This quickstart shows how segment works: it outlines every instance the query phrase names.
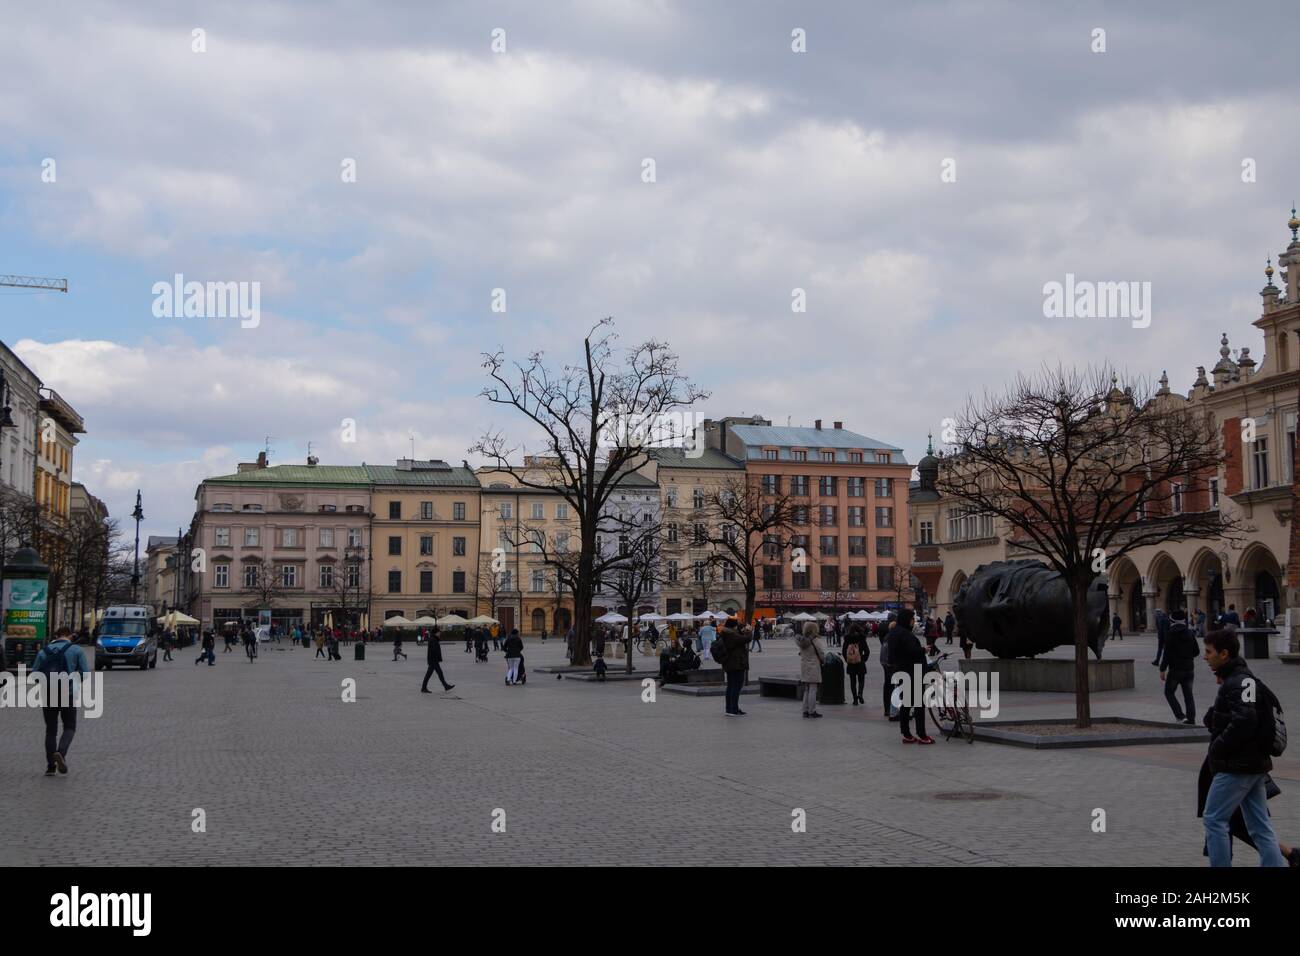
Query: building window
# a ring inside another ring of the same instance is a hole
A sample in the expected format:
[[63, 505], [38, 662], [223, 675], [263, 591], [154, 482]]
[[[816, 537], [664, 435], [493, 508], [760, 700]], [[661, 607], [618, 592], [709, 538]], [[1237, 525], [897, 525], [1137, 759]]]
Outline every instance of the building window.
[[834, 536], [824, 535], [820, 537], [820, 554], [823, 556], [838, 556], [838, 539]]
[[820, 565], [821, 586], [822, 590], [834, 592], [840, 590], [840, 580], [839, 569], [837, 565]]
[[465, 556], [466, 552], [466, 537], [453, 537], [453, 556]]
[[498, 531], [498, 547], [503, 551], [508, 553], [512, 551], [512, 541], [507, 531]]
[[763, 475], [761, 481], [761, 492], [765, 495], [776, 495], [780, 493], [780, 475]]
[[802, 462], [807, 460], [807, 450], [794, 450], [792, 453], [792, 460]]
[[763, 458], [766, 460], [778, 460], [779, 451], [776, 449], [763, 449]]
[[703, 490], [699, 488], [694, 488], [692, 495], [693, 509], [699, 509], [703, 508], [705, 503]]
[[828, 506], [824, 505], [819, 507], [819, 524], [822, 526], [834, 526], [838, 524], [838, 510], [837, 506]]
[[824, 497], [835, 497], [837, 494], [837, 484], [835, 476], [821, 476], [819, 479], [819, 496]]
[[318, 569], [319, 588], [324, 589], [328, 589], [333, 587], [333, 565], [329, 564], [321, 564]]
[[850, 566], [848, 570], [848, 585], [849, 589], [855, 591], [866, 590], [867, 586], [867, 572], [868, 570], [866, 566]]
[[222, 563], [214, 565], [214, 587], [219, 588], [229, 588], [229, 564]]
[[782, 588], [782, 565], [763, 565], [763, 588], [771, 590], [776, 590]]
[[848, 541], [848, 555], [851, 557], [866, 557], [866, 538], [863, 536], [849, 536]]
[[568, 520], [568, 504], [564, 502], [556, 503], [555, 512], [555, 518], [558, 520]]
[[244, 533], [244, 547], [255, 547], [259, 546], [259, 529], [255, 527], [251, 528], [245, 528]]
[[359, 528], [350, 528], [348, 531], [348, 542], [347, 546], [350, 548], [357, 548], [362, 547], [362, 530]]
[[460, 521], [465, 520], [466, 512], [466, 507], [464, 502], [453, 502], [453, 520]]
[[1252, 471], [1255, 489], [1262, 489], [1268, 487], [1268, 437], [1260, 436], [1255, 441], [1252, 456]]
[[319, 546], [322, 548], [332, 548], [334, 545], [334, 529], [330, 528], [321, 528], [319, 531]]
[[1183, 513], [1183, 487], [1181, 483], [1173, 482], [1171, 488], [1172, 508], [1175, 515]]
[[250, 589], [258, 587], [258, 566], [255, 564], [246, 564], [243, 570], [243, 586]]
[[530, 591], [536, 593], [544, 590], [545, 582], [545, 578], [544, 573], [540, 570], [533, 570], [530, 576]]
[[429, 556], [433, 554], [433, 537], [430, 535], [423, 535], [420, 537], [419, 550], [420, 555], [425, 556]]
[[891, 452], [877, 452], [875, 455], [875, 461], [878, 463], [883, 463], [887, 464], [892, 462]]
[[466, 593], [466, 573], [463, 571], [454, 571], [452, 577], [452, 589], [453, 593]]
[[[214, 503], [211, 509], [214, 512], [233, 512], [233, 505], [229, 503]], [[13, 484], [12, 470], [13, 466], [12, 457], [11, 460], [11, 477], [10, 484]], [[14, 452], [18, 451], [16, 444], [14, 447]]]
[[707, 543], [706, 526], [702, 523], [695, 523], [693, 526], [693, 544], [696, 546], [702, 546]]
[[347, 588], [359, 588], [361, 585], [361, 565], [358, 563], [351, 563], [347, 565], [346, 584]]
[[819, 456], [823, 462], [835, 462], [835, 452], [831, 451], [822, 451]]
[[264, 509], [262, 504], [256, 503], [247, 503], [242, 506], [242, 511], [247, 512], [262, 512]]
[[876, 498], [893, 498], [893, 479], [889, 478], [876, 478], [874, 484], [874, 490]]
[[919, 523], [919, 539], [918, 543], [924, 545], [929, 545], [934, 543], [934, 526], [932, 521], [928, 520], [924, 520]]
[[888, 528], [893, 527], [893, 508], [886, 506], [878, 506], [875, 508], [876, 528]]
[[564, 553], [568, 552], [570, 535], [566, 530], [555, 534], [555, 549], [556, 553]]
[[215, 535], [214, 542], [217, 547], [230, 547], [230, 527], [219, 527], [215, 529]]
[[502, 591], [508, 592], [513, 590], [513, 574], [512, 570], [508, 569], [500, 573], [500, 587]]
[[666, 501], [667, 507], [672, 508], [676, 507], [677, 503], [677, 490], [674, 488], [668, 488], [666, 495]]
[[697, 583], [701, 583], [705, 580], [704, 569], [705, 566], [703, 561], [695, 561], [693, 565], [693, 580]]
[[667, 579], [669, 583], [673, 584], [677, 583], [679, 574], [679, 564], [677, 560], [669, 560], [667, 563]]
[[808, 506], [797, 506], [792, 509], [792, 524], [799, 526], [808, 526], [810, 522], [809, 519], [809, 510]]
[[853, 451], [848, 453], [848, 459], [850, 463], [863, 463], [863, 453], [859, 451]]
[[284, 565], [282, 568], [282, 586], [286, 588], [293, 588], [297, 586], [297, 569], [295, 565]]
[[877, 590], [889, 591], [894, 589], [894, 567], [891, 565], [877, 567]]
[[737, 579], [737, 575], [735, 565], [729, 561], [722, 562], [722, 581], [729, 583], [734, 583]]
[[791, 579], [791, 587], [795, 590], [807, 590], [810, 586], [810, 574], [807, 570], [797, 571], [792, 570]]
[[422, 520], [432, 520], [433, 516], [433, 503], [430, 501], [422, 501], [420, 504], [420, 516]]
[[865, 508], [861, 506], [848, 506], [848, 525], [852, 527], [865, 527]]
[[506, 502], [499, 505], [499, 517], [503, 520], [511, 520], [513, 517], [513, 510], [512, 503]]
[[388, 536], [388, 554], [391, 556], [397, 556], [401, 555], [401, 546], [402, 540], [400, 536]]
[[810, 481], [809, 476], [790, 476], [790, 495], [800, 497], [807, 497], [809, 492], [809, 485]]
[[400, 520], [401, 516], [401, 501], [390, 501], [388, 508], [388, 517], [392, 520]]
[[544, 503], [535, 502], [531, 504], [531, 520], [544, 520]]
[[433, 589], [433, 572], [430, 570], [420, 570], [419, 587], [421, 593], [432, 593]]
[[878, 536], [876, 539], [876, 555], [879, 557], [894, 557], [894, 538], [891, 536]]
[[1217, 478], [1209, 480], [1210, 501], [1212, 509], [1219, 509], [1219, 483]]
[[397, 593], [401, 591], [401, 570], [390, 570], [388, 573], [388, 593]]
[[847, 479], [847, 495], [850, 497], [865, 497], [865, 479], [861, 477], [851, 477]]
[[666, 541], [670, 544], [674, 544], [678, 542], [678, 525], [675, 523], [668, 523], [666, 527]]
[[298, 533], [297, 529], [286, 528], [282, 530], [282, 545], [285, 547], [298, 547]]

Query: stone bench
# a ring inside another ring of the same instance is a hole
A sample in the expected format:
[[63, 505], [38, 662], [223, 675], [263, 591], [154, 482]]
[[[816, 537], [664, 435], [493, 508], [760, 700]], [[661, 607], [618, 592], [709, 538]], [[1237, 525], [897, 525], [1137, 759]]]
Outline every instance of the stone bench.
[[708, 668], [701, 668], [685, 671], [680, 671], [668, 678], [667, 683], [674, 684], [725, 684], [725, 673], [720, 667]]
[[765, 677], [758, 677], [760, 697], [781, 697], [791, 699], [799, 699], [799, 692], [800, 680], [796, 678], [778, 677]]

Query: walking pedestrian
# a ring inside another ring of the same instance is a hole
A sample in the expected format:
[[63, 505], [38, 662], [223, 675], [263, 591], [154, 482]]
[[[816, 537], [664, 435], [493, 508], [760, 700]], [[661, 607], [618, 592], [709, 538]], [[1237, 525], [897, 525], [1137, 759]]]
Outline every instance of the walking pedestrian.
[[497, 623], [493, 623], [490, 627], [490, 633], [494, 651], [495, 650], [500, 650], [499, 630], [499, 626]]
[[[899, 724], [903, 743], [933, 744], [934, 740], [925, 731], [924, 707], [916, 704], [923, 690], [916, 678], [924, 669], [926, 662], [925, 652], [912, 629], [914, 618], [912, 610], [905, 608], [898, 611], [898, 619], [886, 638], [892, 673], [904, 673], [908, 679], [901, 684], [903, 694], [899, 706]], [[916, 736], [911, 733], [910, 718], [915, 718]]]
[[395, 632], [393, 647], [393, 661], [397, 660], [399, 656], [404, 660], [407, 660], [407, 655], [401, 650], [402, 644], [402, 639], [399, 633]]
[[953, 638], [956, 625], [956, 620], [953, 611], [949, 609], [944, 620], [944, 629], [946, 636], [946, 645], [953, 645]]
[[90, 672], [84, 653], [79, 646], [71, 642], [72, 630], [67, 625], [57, 628], [55, 638], [38, 652], [32, 664], [31, 672], [44, 675], [45, 697], [41, 704], [45, 730], [46, 776], [68, 772], [67, 754], [76, 731], [77, 717], [77, 695], [80, 683]]
[[1198, 609], [1196, 616], [1196, 622], [1195, 637], [1203, 639], [1206, 632], [1207, 616], [1204, 609]]
[[[1180, 610], [1174, 612], [1164, 650], [1164, 656], [1160, 665], [1160, 677], [1165, 686], [1164, 692], [1176, 719], [1184, 724], [1195, 725], [1195, 709], [1192, 687], [1194, 678], [1195, 662], [1200, 653], [1195, 636], [1190, 631], [1185, 620], [1186, 611]], [[1185, 709], [1180, 709], [1175, 692], [1182, 687]]]
[[566, 655], [571, 664], [572, 663], [576, 648], [576, 633], [575, 628], [572, 624], [567, 630], [566, 635]]
[[209, 666], [215, 665], [215, 637], [210, 629], [205, 629], [201, 641], [201, 648], [199, 657], [195, 661], [196, 665], [200, 663], [206, 659]]
[[720, 663], [726, 677], [725, 714], [733, 716], [744, 716], [745, 712], [740, 709], [739, 702], [749, 664], [748, 651], [749, 636], [740, 628], [728, 626], [723, 627], [718, 633], [717, 640], [723, 642], [718, 653], [721, 657]]
[[506, 685], [514, 686], [517, 682], [519, 666], [523, 650], [523, 643], [517, 629], [512, 629], [503, 644], [507, 667]]
[[[752, 631], [751, 641], [749, 649], [752, 653], [755, 649], [760, 653], [762, 652], [762, 629], [761, 622], [756, 621], [753, 626]], [[701, 628], [701, 638], [703, 641], [704, 628]], [[712, 630], [711, 626], [707, 625]]]
[[1115, 613], [1112, 618], [1111, 625], [1111, 637], [1119, 640], [1123, 640], [1122, 625], [1122, 621], [1118, 613]]
[[442, 657], [438, 629], [436, 625], [430, 632], [427, 643], [427, 668], [422, 684], [421, 693], [433, 693], [427, 689], [430, 677], [436, 674], [443, 686], [444, 691], [450, 691], [455, 685], [448, 683], [441, 669]]
[[317, 658], [326, 656], [324, 648], [326, 639], [324, 631], [318, 631], [315, 637], [316, 655]]
[[844, 644], [844, 656], [847, 673], [849, 677], [853, 705], [865, 704], [863, 695], [867, 661], [870, 655], [866, 632], [861, 624], [855, 623], [850, 628]]
[[[706, 658], [710, 656], [709, 648], [714, 641], [718, 639], [718, 631], [712, 621], [706, 621], [704, 625], [700, 628], [698, 633], [701, 655]], [[670, 639], [668, 643], [670, 645], [676, 643], [675, 639]]]
[[175, 638], [175, 632], [169, 627], [163, 631], [162, 640], [164, 654], [163, 661], [168, 662], [173, 661], [171, 652]]
[[799, 649], [800, 669], [800, 679], [803, 703], [801, 715], [805, 718], [818, 718], [822, 716], [817, 710], [817, 696], [821, 681], [821, 668], [827, 649], [818, 634], [818, 628], [814, 622], [809, 621], [804, 624], [801, 635], [796, 638], [796, 645]]
[[[1204, 801], [1203, 820], [1206, 836], [1206, 851], [1212, 867], [1232, 866], [1230, 820], [1240, 808], [1245, 828], [1259, 854], [1261, 866], [1286, 867], [1268, 812], [1266, 780], [1272, 768], [1271, 756], [1260, 738], [1262, 728], [1272, 737], [1272, 693], [1258, 681], [1240, 655], [1240, 645], [1234, 630], [1215, 630], [1205, 636], [1204, 658], [1221, 682], [1213, 706], [1204, 719], [1212, 737], [1206, 758], [1212, 775]], [[1260, 704], [1268, 709], [1268, 727], [1261, 727]]]

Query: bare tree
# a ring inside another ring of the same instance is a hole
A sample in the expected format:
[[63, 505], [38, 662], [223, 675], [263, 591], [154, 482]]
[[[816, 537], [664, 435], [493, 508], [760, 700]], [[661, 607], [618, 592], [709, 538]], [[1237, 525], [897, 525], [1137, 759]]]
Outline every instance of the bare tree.
[[1208, 487], [1225, 457], [1211, 414], [1166, 391], [1153, 395], [1141, 384], [1121, 389], [1110, 369], [1065, 370], [1060, 367], [1017, 379], [1004, 394], [972, 398], [956, 420], [954, 430], [960, 451], [942, 465], [937, 490], [977, 514], [994, 516], [1009, 525], [1014, 544], [1039, 557], [1063, 576], [1073, 600], [1077, 726], [1091, 725], [1087, 665], [1087, 592], [1108, 563], [1137, 548], [1192, 538], [1237, 536], [1242, 527], [1210, 506]]
[[488, 616], [495, 618], [501, 595], [510, 589], [505, 588], [504, 576], [508, 572], [495, 570], [495, 558], [491, 555], [483, 555], [480, 560], [480, 565], [478, 579], [478, 597], [486, 597], [488, 604]]
[[661, 581], [662, 567], [663, 527], [657, 520], [637, 525], [621, 536], [618, 558], [609, 565], [609, 589], [618, 595], [623, 612], [628, 619], [628, 639], [626, 649], [626, 670], [630, 673], [633, 669], [632, 643], [635, 635], [633, 626], [636, 616], [636, 608], [644, 597], [657, 591]]
[[243, 593], [249, 596], [242, 606], [246, 609], [257, 611], [274, 609], [276, 601], [282, 599], [285, 593], [281, 576], [277, 572], [273, 563], [265, 558], [254, 562], [247, 562], [242, 570], [246, 573], [252, 568], [253, 574], [251, 581], [246, 579], [242, 589]]
[[664, 343], [651, 340], [630, 349], [615, 351], [610, 318], [600, 321], [583, 340], [582, 364], [547, 368], [541, 352], [534, 352], [522, 363], [508, 363], [501, 351], [485, 355], [484, 366], [492, 382], [481, 393], [491, 403], [510, 407], [522, 415], [539, 438], [536, 448], [544, 458], [539, 468], [537, 454], [521, 465], [517, 459], [528, 451], [528, 443], [508, 441], [500, 432], [487, 432], [471, 449], [524, 487], [557, 492], [573, 509], [578, 525], [578, 565], [573, 584], [575, 628], [574, 664], [590, 663], [591, 602], [594, 584], [602, 570], [596, 542], [608, 504], [624, 479], [646, 463], [655, 424], [708, 396], [679, 372], [677, 356]]
[[[360, 549], [350, 550], [345, 555], [344, 561], [334, 566], [330, 579], [329, 586], [326, 590], [349, 627], [359, 625], [362, 611], [366, 605], [369, 594], [369, 584], [366, 579], [366, 564]], [[340, 622], [335, 621], [335, 626], [340, 626]]]
[[716, 549], [717, 561], [727, 561], [734, 569], [745, 590], [745, 621], [752, 622], [763, 557], [781, 559], [786, 549], [796, 507], [789, 495], [779, 488], [764, 488], [759, 476], [737, 475], [729, 478], [706, 495], [703, 508], [705, 541]]

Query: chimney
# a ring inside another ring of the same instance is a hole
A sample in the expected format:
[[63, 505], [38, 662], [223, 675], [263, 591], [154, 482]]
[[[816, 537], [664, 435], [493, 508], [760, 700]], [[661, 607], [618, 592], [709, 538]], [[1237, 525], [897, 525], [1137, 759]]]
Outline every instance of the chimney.
[[268, 467], [267, 453], [264, 450], [258, 453], [257, 466], [260, 469], [264, 469]]
[[834, 429], [838, 430], [842, 430], [843, 426], [843, 421], [834, 421]]
[[822, 420], [818, 418], [815, 422], [815, 430], [822, 430]]

